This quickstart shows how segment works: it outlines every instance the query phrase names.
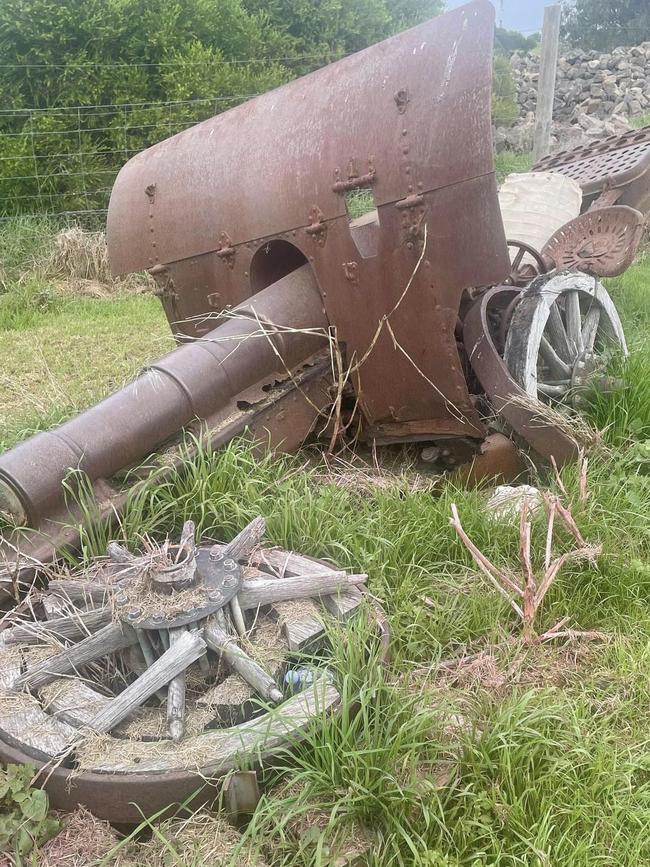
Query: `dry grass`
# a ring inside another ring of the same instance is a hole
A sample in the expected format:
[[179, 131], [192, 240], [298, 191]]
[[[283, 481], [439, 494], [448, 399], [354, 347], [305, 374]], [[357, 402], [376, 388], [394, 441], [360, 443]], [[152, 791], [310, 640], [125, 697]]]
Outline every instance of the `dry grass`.
[[368, 828], [356, 821], [348, 821], [343, 815], [334, 817], [331, 812], [311, 796], [307, 788], [299, 783], [290, 782], [271, 793], [269, 798], [268, 807], [277, 801], [281, 812], [283, 803], [291, 802], [295, 810], [287, 821], [285, 828], [291, 847], [304, 852], [315, 851], [320, 848], [322, 860], [316, 861], [331, 867], [359, 867], [367, 863], [367, 857], [374, 851], [377, 844], [376, 835]]
[[[62, 814], [63, 828], [58, 834], [40, 847], [38, 851], [38, 867], [92, 867], [116, 845], [117, 838], [108, 822], [98, 819], [83, 807], [78, 807], [76, 811], [70, 814]], [[114, 867], [126, 863], [116, 859], [113, 863]]]
[[147, 274], [130, 275], [125, 278], [116, 278], [111, 274], [105, 232], [89, 232], [76, 225], [61, 231], [54, 236], [52, 247], [45, 256], [41, 266], [45, 273], [63, 281], [62, 289], [76, 293], [98, 298], [104, 297], [117, 289], [136, 291], [151, 291], [155, 285], [153, 279]]
[[391, 461], [390, 456], [382, 455], [381, 463], [377, 454], [369, 455], [367, 460], [362, 457], [359, 449], [357, 453], [350, 452], [348, 458], [341, 455], [328, 459], [326, 472], [318, 472], [317, 478], [326, 484], [332, 484], [341, 488], [362, 493], [377, 490], [401, 490], [405, 493], [434, 491], [440, 485], [440, 476], [419, 472], [416, 466], [415, 449], [410, 456], [407, 451], [401, 450], [398, 457]]
[[549, 646], [514, 644], [509, 646], [501, 645], [489, 647], [474, 654], [464, 656], [441, 666], [435, 674], [437, 688], [457, 690], [462, 694], [487, 693], [494, 699], [502, 700], [517, 689], [530, 687], [540, 689], [555, 687], [563, 688], [572, 686], [589, 671], [595, 652], [593, 643], [586, 639], [563, 645]]
[[533, 427], [537, 425], [541, 427], [554, 426], [576, 443], [578, 451], [605, 456], [608, 450], [602, 434], [590, 424], [586, 416], [565, 406], [550, 405], [526, 396], [514, 396], [510, 401], [513, 405], [520, 406], [534, 413], [531, 423]]
[[238, 852], [241, 842], [240, 834], [222, 818], [206, 810], [200, 810], [187, 819], [174, 819], [166, 821], [157, 826], [150, 841], [132, 845], [124, 852], [140, 867], [213, 867], [265, 867], [264, 862], [245, 845]]

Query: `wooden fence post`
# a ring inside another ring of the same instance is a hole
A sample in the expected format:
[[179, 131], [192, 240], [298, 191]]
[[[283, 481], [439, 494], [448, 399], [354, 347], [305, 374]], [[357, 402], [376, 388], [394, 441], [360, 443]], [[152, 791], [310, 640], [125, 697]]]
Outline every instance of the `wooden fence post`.
[[536, 109], [536, 116], [533, 157], [535, 162], [548, 154], [550, 145], [557, 62], [558, 56], [561, 9], [560, 5], [545, 6], [542, 34], [540, 70], [539, 74]]

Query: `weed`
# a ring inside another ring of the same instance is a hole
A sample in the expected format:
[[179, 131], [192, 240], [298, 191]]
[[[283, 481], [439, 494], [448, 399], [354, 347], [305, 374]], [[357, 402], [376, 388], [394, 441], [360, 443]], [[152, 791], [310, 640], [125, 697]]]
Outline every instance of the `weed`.
[[34, 774], [34, 768], [27, 765], [8, 765], [5, 769], [0, 768], [0, 852], [10, 853], [18, 865], [22, 864], [37, 843], [43, 842], [56, 833], [59, 827], [58, 821], [48, 815], [48, 799], [44, 790], [32, 788], [30, 782]]
[[533, 162], [532, 153], [519, 154], [509, 151], [504, 151], [496, 155], [495, 160], [496, 173], [498, 182], [502, 183], [508, 175], [514, 172], [529, 172]]

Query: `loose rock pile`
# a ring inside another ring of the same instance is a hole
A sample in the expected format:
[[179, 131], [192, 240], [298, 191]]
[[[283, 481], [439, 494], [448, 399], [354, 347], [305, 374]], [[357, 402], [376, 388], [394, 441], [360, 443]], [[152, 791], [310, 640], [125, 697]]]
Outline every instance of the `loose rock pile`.
[[[572, 121], [553, 121], [551, 136], [551, 152], [570, 149], [598, 139], [613, 135], [620, 135], [630, 130], [631, 125], [627, 118], [620, 115], [613, 115], [603, 121], [581, 109], [576, 112]], [[499, 127], [493, 130], [494, 147], [497, 152], [508, 150], [520, 153], [527, 153], [533, 150], [535, 123], [535, 114], [531, 111], [515, 125], [511, 127]]]
[[[558, 60], [551, 150], [569, 149], [592, 140], [622, 134], [631, 128], [630, 120], [650, 112], [650, 40], [639, 46], [627, 48], [617, 48], [607, 55], [592, 51], [571, 50]], [[516, 90], [516, 98], [521, 110], [521, 119], [512, 127], [500, 127], [494, 130], [494, 141], [497, 152], [504, 150], [527, 152], [532, 150], [534, 132], [540, 57], [534, 54], [514, 52], [511, 59], [511, 67]]]
[[[641, 115], [650, 109], [650, 40], [639, 46], [626, 48], [616, 48], [609, 55], [593, 51], [572, 50], [559, 59], [557, 72], [554, 111], [554, 118], [559, 121], [574, 121], [577, 115], [584, 113], [603, 120], [615, 115], [632, 118]], [[536, 55], [515, 52], [510, 60], [516, 88], [518, 101], [523, 113], [535, 111], [540, 58]]]

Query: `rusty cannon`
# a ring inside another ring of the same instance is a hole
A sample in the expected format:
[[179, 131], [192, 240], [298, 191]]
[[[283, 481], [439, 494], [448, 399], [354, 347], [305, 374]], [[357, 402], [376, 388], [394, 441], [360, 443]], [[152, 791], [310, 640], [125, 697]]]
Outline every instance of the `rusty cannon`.
[[[175, 463], [172, 445], [185, 431], [203, 429], [216, 446], [247, 429], [273, 447], [294, 448], [348, 399], [358, 414], [357, 436], [374, 443], [422, 442], [440, 450], [452, 465], [482, 452], [490, 432], [486, 418], [496, 410], [537, 452], [562, 462], [577, 452], [567, 432], [539, 413], [534, 402], [557, 399], [596, 374], [606, 343], [625, 351], [625, 340], [614, 305], [597, 278], [609, 262], [625, 268], [638, 244], [650, 177], [650, 138], [646, 129], [587, 152], [560, 155], [539, 165], [584, 181], [586, 211], [561, 230], [541, 252], [505, 237], [494, 169], [490, 118], [493, 9], [487, 0], [478, 0], [218, 115], [136, 155], [120, 171], [111, 194], [107, 230], [110, 261], [115, 274], [148, 270], [180, 346], [120, 391], [55, 430], [37, 435], [0, 456], [0, 510], [31, 533], [4, 537], [5, 589], [29, 563], [51, 561], [63, 547], [76, 544], [75, 505], [66, 493], [70, 471], [82, 471], [93, 491], [98, 519], [119, 513], [128, 494], [125, 473], [162, 449], [167, 459], [152, 475], [159, 479]], [[592, 256], [586, 249], [596, 231], [600, 247]]]
[[[620, 318], [599, 277], [619, 273], [633, 260], [650, 195], [650, 134], [648, 129], [546, 159], [535, 169], [546, 178], [567, 178], [578, 198], [575, 215], [536, 247], [529, 238], [505, 233], [493, 161], [490, 114], [493, 7], [489, 0], [478, 0], [203, 122], [137, 155], [122, 168], [112, 191], [106, 230], [113, 272], [149, 271], [179, 346], [115, 394], [57, 428], [37, 435], [0, 456], [0, 511], [16, 525], [1, 537], [0, 588], [6, 604], [15, 604], [40, 568], [79, 543], [79, 522], [114, 519], [135, 490], [162, 480], [182, 463], [187, 433], [196, 433], [217, 447], [246, 431], [265, 448], [294, 450], [314, 431], [332, 441], [354, 423], [354, 438], [377, 444], [420, 442], [450, 465], [479, 459], [495, 447], [516, 450], [491, 424], [494, 418], [538, 454], [561, 462], [575, 458], [579, 447], [551, 404], [571, 401], [601, 379], [611, 352], [626, 352]], [[0, 685], [15, 701], [0, 717], [0, 758], [48, 767], [47, 785], [56, 805], [66, 807], [81, 801], [114, 821], [129, 822], [192, 794], [200, 781], [230, 772], [242, 743], [266, 756], [283, 741], [253, 716], [248, 689], [293, 711], [280, 733], [297, 735], [319, 703], [304, 690], [292, 701], [270, 675], [235, 648], [238, 637], [258, 627], [278, 633], [268, 607], [315, 595], [335, 616], [348, 617], [361, 605], [357, 577], [290, 552], [264, 551], [251, 580], [248, 556], [260, 540], [249, 527], [224, 548], [200, 543], [189, 525], [179, 545], [164, 548], [151, 610], [143, 613], [138, 583], [144, 555], [112, 546], [87, 581], [50, 580], [33, 608], [27, 595], [22, 617], [0, 633]], [[107, 691], [75, 670], [117, 653], [130, 684]], [[211, 674], [214, 705], [185, 706], [184, 670], [195, 664]], [[309, 608], [284, 633], [291, 651], [323, 631]], [[78, 725], [108, 736], [116, 747], [109, 755], [79, 745]], [[246, 682], [228, 695], [213, 670], [223, 656]], [[194, 597], [185, 605], [161, 592], [180, 570]], [[64, 645], [51, 659], [29, 658], [29, 648], [53, 637]], [[95, 502], [91, 517], [81, 510], [73, 493], [80, 478]], [[122, 754], [120, 747], [134, 707], [141, 737]], [[166, 704], [171, 742], [157, 733], [160, 693]], [[322, 679], [325, 708], [335, 711], [340, 698], [326, 675]], [[168, 550], [186, 553], [167, 563]], [[202, 769], [187, 766], [201, 753]]]

